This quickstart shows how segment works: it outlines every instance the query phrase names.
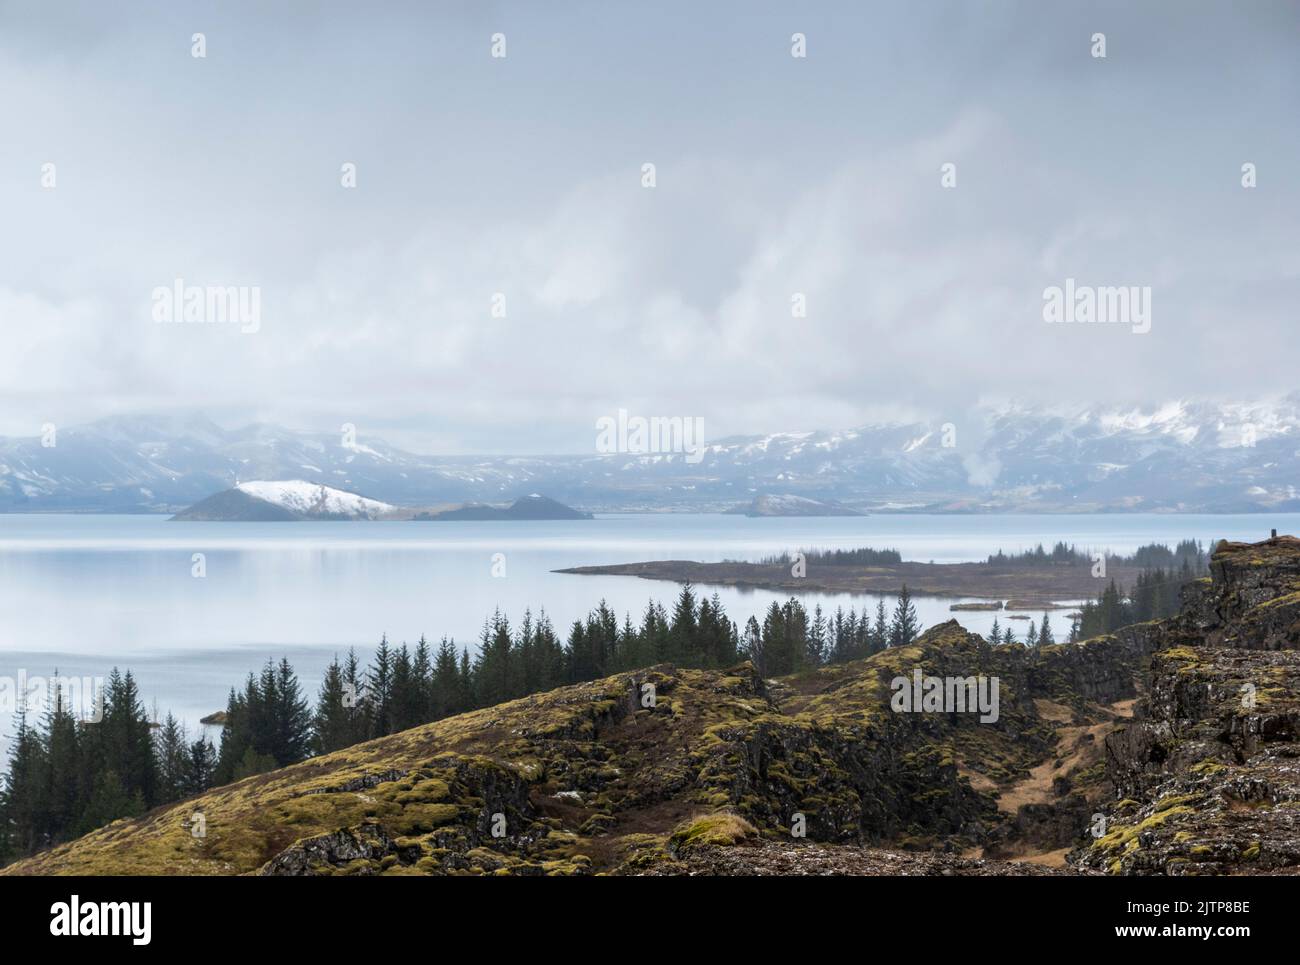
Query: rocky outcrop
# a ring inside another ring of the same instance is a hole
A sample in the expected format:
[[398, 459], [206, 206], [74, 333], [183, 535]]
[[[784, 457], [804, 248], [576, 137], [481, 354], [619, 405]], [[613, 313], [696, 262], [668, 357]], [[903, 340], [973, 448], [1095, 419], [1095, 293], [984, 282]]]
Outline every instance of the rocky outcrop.
[[1218, 874], [1300, 870], [1300, 540], [1285, 536], [1256, 544], [1220, 543], [1212, 558], [1211, 577], [1189, 586], [1178, 618], [1137, 629], [1152, 648], [1150, 668], [1134, 722], [1118, 729], [1106, 740], [1107, 772], [1116, 797], [1097, 824], [1095, 840], [1070, 855], [1075, 866], [1126, 874]]
[[[116, 824], [18, 865], [16, 871], [71, 872], [326, 874], [553, 874], [719, 871], [758, 873], [824, 859], [854, 873], [881, 868], [901, 852], [948, 854], [952, 859], [923, 865], [934, 873], [995, 873], [1001, 864], [959, 862], [982, 846], [1007, 856], [1062, 847], [1080, 834], [1102, 778], [1087, 754], [1093, 730], [1114, 717], [1100, 706], [1132, 696], [1147, 637], [1130, 633], [1029, 651], [1020, 645], [994, 646], [952, 622], [931, 628], [914, 643], [861, 660], [773, 681], [763, 680], [748, 663], [720, 671], [657, 666], [529, 697], [429, 724], [208, 792], [195, 800]], [[895, 707], [896, 682], [917, 676], [998, 683], [996, 714], [974, 707]], [[738, 857], [704, 858], [718, 848], [716, 828], [752, 828], [734, 840]], [[206, 836], [195, 839], [186, 820], [197, 809], [206, 815]], [[708, 834], [680, 836], [673, 829], [698, 827], [703, 815]], [[1026, 797], [1021, 791], [1041, 777], [1046, 789]]]
[[392, 841], [381, 826], [374, 824], [365, 824], [356, 829], [345, 829], [306, 839], [272, 859], [260, 872], [264, 875], [304, 876], [314, 874], [321, 868], [355, 867], [368, 871], [373, 867], [381, 867], [383, 859], [392, 849]]

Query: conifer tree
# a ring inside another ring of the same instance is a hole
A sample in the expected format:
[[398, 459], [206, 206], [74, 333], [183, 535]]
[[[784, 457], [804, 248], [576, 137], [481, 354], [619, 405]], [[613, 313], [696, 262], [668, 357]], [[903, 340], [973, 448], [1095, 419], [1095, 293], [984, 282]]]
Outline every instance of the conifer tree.
[[276, 671], [275, 704], [273, 708], [274, 734], [270, 752], [278, 766], [282, 767], [305, 760], [310, 755], [311, 728], [311, 713], [296, 676], [286, 657], [282, 657]]
[[920, 626], [915, 608], [911, 601], [911, 596], [905, 583], [901, 588], [890, 629], [891, 646], [897, 647], [910, 645], [919, 634]]
[[820, 604], [816, 604], [814, 611], [814, 616], [808, 632], [807, 657], [808, 664], [813, 667], [820, 667], [826, 660], [827, 650], [826, 637], [827, 631], [825, 618]]
[[46, 784], [42, 797], [46, 811], [44, 821], [46, 838], [52, 841], [64, 839], [78, 817], [83, 805], [83, 796], [86, 791], [84, 749], [76, 721], [67, 702], [68, 698], [56, 669], [49, 707], [43, 726], [44, 760], [46, 775]]
[[874, 652], [879, 652], [887, 648], [890, 644], [890, 632], [886, 606], [883, 597], [877, 601], [875, 622], [872, 631], [872, 640]]
[[336, 655], [325, 671], [318, 695], [312, 726], [312, 745], [316, 754], [325, 754], [351, 745], [354, 741], [353, 723], [350, 718], [350, 708], [345, 706], [346, 700], [342, 667]]
[[214, 784], [217, 766], [217, 758], [216, 751], [211, 741], [202, 735], [189, 746], [185, 780], [184, 796], [192, 796], [203, 792]]
[[374, 737], [392, 734], [391, 709], [392, 665], [393, 656], [391, 648], [384, 633], [366, 678], [366, 699], [365, 704], [367, 713], [369, 736]]
[[412, 726], [431, 720], [432, 657], [429, 644], [422, 634], [413, 653], [411, 672], [413, 680], [413, 690], [407, 710], [408, 717], [412, 720]]
[[420, 722], [422, 717], [421, 700], [422, 684], [415, 676], [410, 652], [405, 643], [394, 651], [390, 695], [390, 724], [393, 732], [400, 732]]
[[189, 750], [184, 730], [172, 714], [168, 712], [156, 736], [159, 771], [159, 786], [158, 803], [169, 803], [184, 797], [187, 792], [187, 773], [189, 762]]
[[741, 644], [744, 657], [752, 663], [757, 674], [761, 677], [768, 677], [762, 632], [755, 616], [749, 616]]
[[460, 706], [467, 709], [476, 706], [477, 695], [475, 688], [470, 659], [467, 648], [462, 648], [459, 675], [459, 702]]
[[671, 625], [668, 637], [668, 660], [675, 663], [683, 663], [692, 654], [696, 652], [696, 637], [698, 629], [698, 604], [692, 584], [688, 582], [683, 584], [672, 613]]
[[432, 689], [432, 719], [436, 720], [459, 713], [469, 708], [463, 704], [457, 656], [454, 645], [444, 636], [439, 645], [434, 661]]

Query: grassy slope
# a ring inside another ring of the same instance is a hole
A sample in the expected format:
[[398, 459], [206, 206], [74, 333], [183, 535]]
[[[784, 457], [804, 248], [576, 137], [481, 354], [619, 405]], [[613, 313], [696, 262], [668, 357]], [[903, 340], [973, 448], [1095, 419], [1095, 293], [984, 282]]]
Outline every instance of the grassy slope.
[[[568, 687], [433, 723], [216, 789], [137, 819], [123, 820], [5, 869], [10, 874], [235, 874], [255, 872], [288, 848], [313, 870], [331, 872], [485, 872], [568, 873], [641, 867], [672, 859], [668, 835], [685, 819], [722, 808], [741, 814], [765, 836], [785, 836], [792, 811], [808, 813], [809, 837], [825, 841], [891, 840], [920, 845], [968, 834], [972, 825], [999, 820], [994, 798], [1055, 753], [1056, 720], [1039, 717], [1034, 698], [1049, 698], [1073, 707], [1074, 723], [1089, 720], [1087, 703], [1071, 692], [1070, 647], [1051, 647], [1035, 658], [1019, 647], [990, 648], [952, 622], [930, 629], [915, 646], [765, 685], [746, 664], [729, 671], [683, 670], [665, 666]], [[887, 681], [916, 667], [942, 673], [996, 672], [1002, 675], [1002, 720], [982, 726], [969, 717], [891, 714]], [[345, 830], [350, 851], [326, 861], [300, 845]], [[489, 830], [492, 813], [506, 815], [508, 837], [495, 840]], [[638, 699], [643, 683], [655, 684], [656, 707], [645, 710]], [[1120, 659], [1104, 638], [1090, 645], [1104, 662]], [[206, 837], [193, 837], [189, 823], [195, 811], [205, 815]]]

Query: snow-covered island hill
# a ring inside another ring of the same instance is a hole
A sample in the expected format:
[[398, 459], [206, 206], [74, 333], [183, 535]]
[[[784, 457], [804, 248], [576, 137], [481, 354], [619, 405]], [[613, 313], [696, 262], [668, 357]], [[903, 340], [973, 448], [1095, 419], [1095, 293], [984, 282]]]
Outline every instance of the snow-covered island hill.
[[395, 505], [317, 483], [302, 480], [245, 481], [230, 489], [209, 496], [172, 517], [176, 521], [282, 522], [312, 520], [406, 520], [429, 521], [464, 520], [517, 520], [591, 519], [591, 514], [577, 511], [539, 494], [531, 494], [503, 507], [476, 504], [437, 509], [419, 509]]

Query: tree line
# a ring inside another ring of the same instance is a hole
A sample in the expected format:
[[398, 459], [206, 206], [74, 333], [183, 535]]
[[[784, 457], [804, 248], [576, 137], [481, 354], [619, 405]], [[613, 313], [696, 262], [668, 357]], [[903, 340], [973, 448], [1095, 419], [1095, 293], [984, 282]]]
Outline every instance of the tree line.
[[[1181, 608], [1181, 594], [1184, 586], [1202, 576], [1207, 570], [1206, 558], [1198, 543], [1181, 543], [1176, 554], [1162, 547], [1167, 555], [1156, 553], [1145, 555], [1141, 550], [1131, 558], [1178, 561], [1178, 567], [1144, 569], [1136, 576], [1132, 589], [1126, 591], [1112, 578], [1094, 600], [1084, 601], [1071, 623], [1065, 642], [1072, 643], [1110, 633], [1129, 625], [1154, 620], [1162, 620], [1177, 615]], [[1056, 643], [1049, 616], [1045, 611], [1040, 628], [1030, 619], [1024, 640], [1019, 640], [1010, 625], [1003, 629], [995, 617], [989, 638], [992, 644], [1021, 642], [1032, 648]]]
[[[1023, 639], [1017, 637], [1013, 627], [1009, 623], [1005, 628], [1000, 625], [999, 619], [995, 616], [988, 639], [992, 645], [1014, 644], [1018, 643], [1031, 648], [1036, 648], [1057, 643], [1051, 624], [1049, 612], [1043, 612], [1041, 626], [1036, 628], [1034, 620], [1030, 619]], [[1072, 639], [1071, 642], [1078, 642]]]
[[[840, 608], [829, 618], [818, 604], [811, 614], [797, 598], [771, 603], [761, 622], [752, 616], [742, 630], [730, 619], [717, 595], [702, 598], [687, 583], [670, 609], [653, 600], [635, 623], [629, 614], [621, 619], [604, 601], [571, 627], [563, 643], [545, 613], [526, 612], [516, 627], [498, 610], [485, 622], [475, 656], [444, 637], [435, 649], [425, 639], [395, 647], [383, 638], [369, 666], [363, 669], [353, 651], [327, 666], [312, 718], [311, 752], [325, 753], [425, 723], [558, 687], [664, 662], [684, 667], [726, 668], [748, 658], [764, 676], [779, 676], [866, 656], [914, 640], [922, 628], [905, 586], [890, 617], [883, 601], [877, 603], [875, 623], [868, 614]], [[231, 720], [222, 743], [231, 746], [229, 760], [241, 759], [258, 741], [243, 716], [227, 712]], [[242, 699], [233, 693], [232, 708]]]
[[1176, 615], [1181, 608], [1181, 594], [1184, 586], [1200, 577], [1200, 573], [1187, 564], [1178, 570], [1160, 568], [1144, 571], [1138, 575], [1131, 590], [1126, 592], [1112, 579], [1096, 598], [1083, 604], [1071, 636], [1072, 640], [1085, 639], [1114, 631], [1131, 624], [1164, 619]]
[[217, 762], [216, 748], [204, 737], [189, 742], [181, 725], [169, 714], [161, 724], [154, 724], [142, 705], [134, 676], [113, 669], [97, 699], [96, 723], [80, 720], [56, 674], [45, 712], [37, 721], [28, 720], [27, 699], [19, 698], [8, 767], [0, 784], [0, 861], [6, 862], [91, 831], [117, 818], [142, 814], [150, 808], [196, 794], [212, 785]]
[[484, 624], [475, 654], [444, 637], [435, 648], [422, 638], [413, 647], [381, 641], [369, 664], [363, 667], [354, 649], [327, 666], [313, 707], [288, 660], [272, 661], [229, 692], [219, 747], [201, 735], [193, 741], [171, 714], [156, 724], [142, 704], [134, 675], [114, 669], [104, 688], [102, 717], [95, 724], [79, 720], [57, 687], [41, 719], [28, 721], [25, 700], [20, 705], [8, 767], [0, 784], [0, 861], [7, 862], [82, 835], [120, 817], [131, 817], [223, 784], [439, 719], [565, 685], [668, 661], [682, 667], [724, 668], [748, 658], [764, 676], [783, 675], [859, 658], [913, 641], [922, 629], [905, 586], [891, 612], [881, 600], [873, 615], [841, 607], [828, 616], [818, 604], [811, 613], [798, 599], [772, 603], [760, 621], [752, 616], [742, 629], [728, 617], [717, 595], [702, 598], [686, 584], [670, 608], [652, 600], [636, 623], [626, 614], [621, 621], [604, 600], [561, 639], [545, 613], [526, 612], [517, 626], [498, 610]]
[[1034, 548], [1015, 553], [1007, 553], [1000, 549], [986, 559], [988, 564], [1003, 567], [1083, 566], [1095, 564], [1099, 555], [1108, 566], [1121, 566], [1138, 567], [1144, 570], [1165, 569], [1188, 572], [1194, 575], [1200, 575], [1207, 571], [1208, 557], [1202, 544], [1195, 540], [1182, 540], [1172, 549], [1165, 544], [1152, 543], [1139, 546], [1132, 554], [1126, 555], [1112, 553], [1096, 554], [1080, 550], [1076, 545], [1058, 542], [1049, 550], [1039, 543]]
[[[902, 560], [901, 553], [896, 549], [875, 549], [868, 547], [850, 549], [831, 549], [811, 548], [800, 550], [797, 555], [803, 557], [805, 563], [812, 564], [836, 566], [876, 566], [900, 564]], [[788, 552], [777, 555], [765, 557], [758, 560], [760, 565], [791, 565], [796, 557]]]

